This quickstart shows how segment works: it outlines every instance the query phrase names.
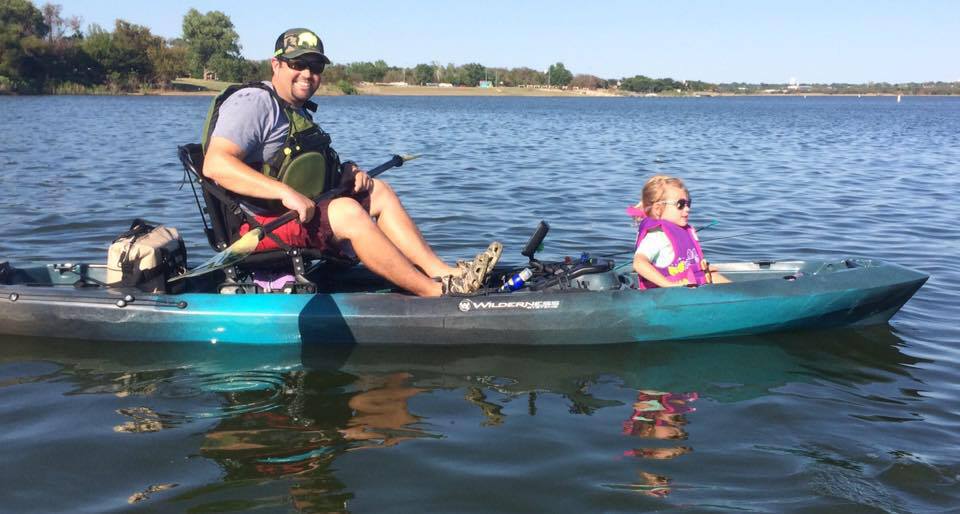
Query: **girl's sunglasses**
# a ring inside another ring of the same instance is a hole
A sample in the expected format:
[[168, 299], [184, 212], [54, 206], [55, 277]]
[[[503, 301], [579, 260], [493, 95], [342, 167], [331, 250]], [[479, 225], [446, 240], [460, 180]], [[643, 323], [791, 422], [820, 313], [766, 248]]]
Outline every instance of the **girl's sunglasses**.
[[325, 63], [320, 62], [318, 63], [309, 63], [305, 61], [286, 59], [282, 59], [287, 65], [291, 69], [295, 71], [302, 71], [309, 68], [310, 72], [317, 75], [322, 74], [325, 68]]
[[682, 210], [688, 207], [692, 208], [692, 199], [680, 199], [674, 202], [670, 201], [661, 201], [656, 203], [667, 205], [674, 205], [678, 210]]

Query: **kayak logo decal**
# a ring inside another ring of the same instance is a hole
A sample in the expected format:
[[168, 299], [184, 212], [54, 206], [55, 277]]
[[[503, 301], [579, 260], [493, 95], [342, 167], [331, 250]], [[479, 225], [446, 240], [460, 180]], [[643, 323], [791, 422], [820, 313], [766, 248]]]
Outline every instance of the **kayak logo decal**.
[[461, 312], [467, 312], [474, 310], [507, 309], [532, 310], [557, 309], [560, 307], [560, 300], [548, 301], [486, 301], [476, 302], [468, 299], [464, 299], [459, 303], [458, 307]]

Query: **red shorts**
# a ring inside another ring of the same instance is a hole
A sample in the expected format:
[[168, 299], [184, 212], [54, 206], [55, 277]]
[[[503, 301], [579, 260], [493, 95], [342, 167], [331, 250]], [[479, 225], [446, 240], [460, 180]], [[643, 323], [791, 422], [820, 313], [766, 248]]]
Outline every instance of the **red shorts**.
[[[296, 220], [287, 223], [279, 227], [272, 232], [286, 244], [298, 248], [312, 248], [334, 256], [342, 255], [341, 249], [336, 243], [327, 213], [330, 203], [334, 198], [319, 201], [315, 210], [314, 215], [307, 223], [303, 224]], [[277, 244], [271, 237], [263, 237], [254, 251], [258, 252], [279, 249]], [[370, 195], [368, 191], [347, 196], [354, 199], [369, 213], [370, 209]], [[256, 216], [257, 222], [261, 224], [266, 224], [279, 216]], [[241, 236], [250, 230], [249, 224], [243, 224], [239, 230]]]

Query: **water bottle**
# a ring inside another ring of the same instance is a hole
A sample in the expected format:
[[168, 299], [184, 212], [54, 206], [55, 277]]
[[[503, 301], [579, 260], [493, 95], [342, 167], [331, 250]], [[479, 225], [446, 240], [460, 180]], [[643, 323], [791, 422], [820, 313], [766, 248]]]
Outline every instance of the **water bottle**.
[[515, 291], [523, 287], [524, 283], [532, 277], [533, 273], [530, 268], [525, 268], [516, 274], [500, 288], [500, 292]]

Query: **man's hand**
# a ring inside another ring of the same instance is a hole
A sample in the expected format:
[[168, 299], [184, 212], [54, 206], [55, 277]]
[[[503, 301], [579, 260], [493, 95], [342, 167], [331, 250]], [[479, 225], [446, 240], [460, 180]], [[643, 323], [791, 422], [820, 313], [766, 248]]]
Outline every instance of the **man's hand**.
[[374, 184], [373, 180], [365, 171], [360, 168], [355, 163], [345, 169], [341, 181], [342, 185], [353, 183], [353, 193], [359, 193], [372, 190]]
[[285, 207], [298, 213], [300, 222], [305, 223], [309, 221], [314, 215], [316, 204], [309, 198], [291, 188], [287, 188], [287, 190], [282, 194], [281, 199], [282, 203]]

